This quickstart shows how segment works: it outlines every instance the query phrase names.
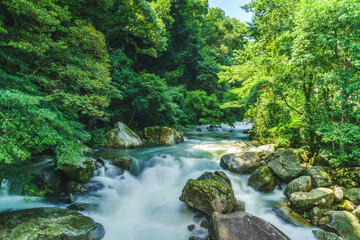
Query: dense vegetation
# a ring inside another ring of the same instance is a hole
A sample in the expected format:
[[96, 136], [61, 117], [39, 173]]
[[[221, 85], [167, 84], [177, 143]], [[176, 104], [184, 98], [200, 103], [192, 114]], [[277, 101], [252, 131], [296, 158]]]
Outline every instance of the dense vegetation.
[[72, 162], [82, 157], [84, 146], [95, 146], [101, 142], [103, 134], [117, 121], [125, 122], [135, 129], [141, 129], [147, 126], [160, 125], [188, 128], [198, 124], [215, 124], [250, 118], [255, 122], [254, 137], [262, 143], [275, 142], [277, 146], [303, 148], [333, 164], [360, 164], [360, 151], [358, 145], [360, 141], [359, 81], [360, 55], [360, 6], [356, 0], [254, 0], [243, 8], [254, 13], [253, 22], [248, 26], [235, 19], [229, 19], [221, 9], [209, 9], [207, 0], [14, 0], [3, 0], [0, 6], [0, 179], [16, 170], [11, 167], [30, 158], [35, 154], [50, 152], [56, 154], [58, 163]]

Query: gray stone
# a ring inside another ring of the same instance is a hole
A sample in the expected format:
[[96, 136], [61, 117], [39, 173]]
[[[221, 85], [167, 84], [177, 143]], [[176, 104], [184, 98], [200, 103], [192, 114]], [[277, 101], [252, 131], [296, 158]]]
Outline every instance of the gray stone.
[[334, 195], [333, 190], [326, 188], [318, 188], [308, 192], [300, 192], [292, 193], [290, 196], [290, 201], [292, 206], [296, 209], [307, 211], [315, 207], [318, 207], [323, 208], [332, 205], [332, 204], [334, 200]]
[[329, 211], [324, 215], [328, 216], [328, 221], [321, 224], [321, 226], [319, 222], [319, 227], [325, 230], [325, 231], [329, 231], [334, 232], [341, 236], [342, 238], [352, 240], [356, 240], [360, 239], [360, 226], [359, 221], [355, 216], [350, 213], [346, 211]]
[[132, 148], [140, 146], [143, 144], [139, 136], [133, 131], [125, 124], [120, 122], [119, 122], [115, 124], [114, 129], [105, 134], [104, 139], [103, 145], [107, 147], [119, 148], [121, 149]]
[[180, 143], [184, 141], [182, 133], [172, 128], [167, 127], [163, 127], [156, 126], [152, 127], [148, 127], [144, 129], [144, 135], [146, 140], [150, 143], [158, 145], [174, 145]]
[[103, 188], [104, 186], [101, 182], [91, 181], [90, 181], [86, 183], [79, 183], [74, 181], [70, 181], [67, 186], [66, 190], [67, 194], [80, 195], [82, 195], [97, 191]]
[[311, 227], [311, 224], [305, 219], [300, 215], [294, 211], [288, 206], [286, 204], [282, 204], [276, 207], [272, 207], [271, 209], [274, 213], [285, 221], [293, 224], [297, 226], [299, 226], [303, 227], [303, 226], [307, 227]]
[[354, 204], [359, 205], [360, 203], [360, 188], [350, 188], [345, 191], [345, 198], [348, 199], [354, 203]]
[[273, 191], [276, 186], [281, 184], [281, 181], [274, 176], [273, 175], [270, 170], [269, 167], [265, 166], [259, 166], [251, 175], [249, 179], [249, 185], [255, 189], [256, 190], [262, 192], [269, 192]]
[[260, 159], [256, 153], [252, 152], [241, 152], [243, 153], [234, 154], [230, 154], [222, 156], [220, 162], [220, 166], [224, 169], [228, 170], [234, 173], [241, 174], [250, 174], [260, 166]]
[[316, 239], [321, 240], [343, 240], [343, 238], [342, 238], [336, 234], [334, 233], [318, 230], [314, 230], [311, 232], [313, 232], [316, 238]]
[[328, 174], [326, 173], [324, 168], [320, 166], [313, 166], [309, 168], [304, 172], [304, 175], [310, 176], [312, 178], [312, 182], [314, 186], [314, 187], [318, 188], [319, 187], [326, 187], [331, 185], [332, 183], [332, 182]]
[[289, 197], [292, 193], [299, 192], [307, 192], [311, 190], [312, 184], [311, 177], [309, 176], [302, 176], [300, 177], [295, 179], [290, 182], [286, 187], [284, 192], [285, 196]]
[[333, 189], [335, 197], [335, 201], [337, 202], [341, 202], [343, 200], [344, 196], [344, 191], [342, 187], [335, 186]]

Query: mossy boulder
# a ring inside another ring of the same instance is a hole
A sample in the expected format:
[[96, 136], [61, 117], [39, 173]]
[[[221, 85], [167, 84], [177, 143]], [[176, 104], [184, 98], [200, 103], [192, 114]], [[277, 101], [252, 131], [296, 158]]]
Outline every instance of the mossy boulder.
[[233, 154], [229, 154], [222, 156], [220, 162], [220, 166], [224, 169], [228, 170], [234, 173], [241, 174], [250, 174], [260, 166], [260, 159], [256, 153], [254, 152], [241, 152], [243, 153]]
[[309, 213], [310, 216], [310, 220], [313, 225], [317, 226], [319, 222], [319, 221], [322, 216], [324, 212], [323, 210], [317, 207], [314, 207]]
[[352, 240], [356, 240], [360, 239], [360, 225], [359, 221], [354, 215], [349, 212], [345, 211], [328, 211], [323, 215], [327, 216], [327, 221], [322, 223], [319, 227], [325, 230], [325, 231], [329, 231], [334, 232], [341, 236], [342, 238]]
[[355, 210], [356, 208], [356, 206], [351, 201], [347, 200], [343, 200], [342, 202], [337, 205], [337, 209], [340, 210], [345, 210], [350, 212]]
[[307, 227], [311, 227], [311, 224], [299, 214], [292, 210], [286, 203], [283, 203], [278, 206], [270, 208], [277, 216], [281, 218], [285, 221], [293, 224], [296, 226], [298, 226], [303, 227], [303, 226]]
[[66, 190], [67, 194], [78, 195], [82, 195], [97, 191], [103, 188], [104, 186], [101, 182], [91, 181], [90, 181], [86, 183], [81, 183], [73, 181], [69, 181]]
[[300, 159], [296, 154], [289, 150], [285, 149], [277, 149], [276, 151], [268, 155], [265, 159], [267, 163], [267, 165], [275, 175], [285, 182], [289, 182], [294, 179], [298, 177], [303, 171], [303, 168], [300, 163]]
[[249, 150], [250, 152], [254, 152], [258, 154], [257, 155], [261, 158], [263, 158], [265, 157], [271, 153], [273, 153], [275, 150], [275, 145], [273, 144], [266, 144], [268, 145], [263, 145], [255, 147], [250, 148]]
[[315, 207], [323, 208], [332, 205], [332, 204], [334, 200], [334, 193], [332, 189], [324, 188], [316, 188], [318, 189], [314, 189], [309, 192], [300, 192], [292, 193], [290, 196], [290, 201], [293, 208], [305, 211], [307, 211]]
[[182, 133], [172, 128], [166, 127], [155, 126], [153, 127], [148, 127], [144, 129], [144, 136], [146, 140], [150, 143], [158, 145], [174, 145], [180, 143], [184, 141]]
[[331, 185], [332, 184], [332, 180], [331, 180], [329, 175], [328, 175], [323, 167], [319, 166], [313, 166], [309, 168], [304, 172], [304, 175], [310, 176], [312, 178], [312, 182], [315, 188], [322, 187], [326, 187]]
[[104, 238], [105, 231], [102, 225], [93, 221], [92, 219], [72, 210], [55, 208], [34, 208], [32, 209], [27, 209], [15, 211], [6, 211], [0, 213], [0, 239], [15, 240], [38, 240], [47, 239], [51, 240], [60, 239], [87, 240], [96, 240]]
[[358, 218], [360, 222], [360, 204], [353, 212], [352, 210], [352, 214]]
[[344, 196], [344, 191], [342, 187], [335, 186], [333, 189], [335, 197], [335, 201], [337, 202], [341, 202], [343, 200]]
[[123, 149], [130, 148], [134, 148], [142, 145], [143, 143], [138, 135], [133, 131], [125, 124], [120, 122], [119, 122], [117, 123], [116, 123], [113, 129], [107, 133], [105, 134], [104, 139], [103, 146], [117, 148]]
[[121, 169], [129, 171], [131, 167], [132, 161], [132, 157], [130, 156], [124, 156], [116, 158], [115, 159], [111, 161], [113, 165], [119, 167]]
[[307, 192], [311, 190], [312, 184], [311, 177], [309, 176], [302, 176], [300, 177], [295, 179], [290, 182], [286, 187], [284, 192], [285, 196], [289, 197], [292, 193], [299, 192]]
[[360, 203], [360, 188], [350, 188], [345, 191], [345, 198], [348, 199], [354, 203], [354, 204], [359, 205]]
[[336, 234], [334, 233], [318, 230], [314, 230], [311, 232], [313, 232], [316, 238], [316, 239], [321, 240], [343, 240], [343, 238], [342, 238]]
[[272, 174], [268, 166], [261, 166], [255, 170], [251, 175], [248, 181], [249, 185], [256, 190], [262, 192], [269, 192], [273, 191], [276, 186], [281, 184], [281, 181]]
[[223, 177], [224, 173], [220, 174], [216, 172], [214, 173], [206, 172], [195, 180], [193, 179], [189, 179], [182, 191], [180, 198], [180, 200], [187, 204], [189, 206], [199, 210], [205, 213], [210, 216], [212, 212], [217, 212], [228, 213], [233, 211], [236, 206], [236, 198], [235, 200], [234, 192], [229, 183], [229, 180]]
[[87, 157], [82, 159], [81, 160], [77, 165], [69, 165], [71, 164], [63, 165], [61, 167], [61, 171], [64, 172], [67, 177], [72, 180], [79, 182], [85, 182], [89, 181], [93, 174], [95, 167], [95, 159]]

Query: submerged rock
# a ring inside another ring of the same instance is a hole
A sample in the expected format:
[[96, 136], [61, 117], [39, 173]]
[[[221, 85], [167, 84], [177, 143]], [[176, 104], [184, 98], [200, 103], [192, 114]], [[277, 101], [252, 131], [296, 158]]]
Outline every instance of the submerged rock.
[[259, 218], [248, 213], [242, 212], [236, 212], [228, 214], [224, 214], [215, 212], [211, 215], [212, 233], [212, 240], [219, 240], [241, 239], [252, 240], [285, 240], [290, 239], [276, 228], [267, 222]]
[[348, 199], [354, 203], [358, 205], [360, 204], [360, 188], [350, 188], [345, 191], [345, 198]]
[[107, 147], [120, 148], [122, 149], [131, 148], [137, 147], [142, 145], [142, 142], [139, 136], [133, 131], [125, 124], [120, 122], [119, 122], [115, 124], [114, 129], [105, 134], [104, 139], [103, 145]]
[[296, 209], [307, 211], [315, 207], [318, 207], [323, 208], [332, 204], [334, 200], [334, 193], [332, 189], [324, 188], [318, 188], [308, 192], [300, 192], [292, 193], [290, 196], [290, 201], [292, 206]]
[[180, 200], [187, 204], [189, 206], [199, 210], [209, 215], [213, 212], [217, 212], [228, 213], [233, 211], [236, 205], [236, 200], [232, 189], [228, 179], [224, 179], [221, 175], [225, 173], [220, 174], [216, 173], [206, 172], [196, 180], [192, 179], [188, 180], [188, 181], [182, 191], [180, 198]]
[[321, 240], [343, 240], [343, 238], [342, 238], [336, 234], [334, 233], [318, 230], [314, 230], [311, 232], [313, 232], [316, 238], [316, 239]]
[[281, 184], [281, 181], [274, 176], [272, 174], [268, 166], [260, 166], [259, 168], [254, 171], [251, 175], [249, 179], [249, 185], [255, 189], [256, 190], [262, 192], [269, 192], [273, 191], [275, 187]]
[[311, 177], [309, 176], [302, 176], [300, 177], [295, 179], [290, 182], [286, 187], [284, 192], [285, 196], [289, 197], [292, 193], [299, 192], [307, 192], [311, 190], [312, 184]]
[[355, 216], [350, 213], [346, 211], [330, 211], [326, 213], [323, 215], [328, 216], [327, 221], [322, 223], [319, 227], [327, 231], [338, 233], [342, 238], [352, 240], [356, 240], [360, 239], [360, 225], [359, 221]]
[[180, 143], [184, 141], [182, 133], [172, 128], [155, 126], [156, 127], [148, 127], [144, 129], [144, 135], [146, 139], [149, 143], [160, 145], [174, 145]]
[[329, 176], [326, 172], [324, 168], [320, 166], [313, 166], [309, 168], [304, 172], [304, 175], [310, 176], [312, 180], [313, 185], [317, 188], [320, 187], [326, 187], [331, 185], [332, 183], [332, 182]]
[[61, 167], [61, 171], [64, 172], [67, 177], [75, 181], [80, 182], [85, 182], [89, 181], [93, 174], [95, 167], [95, 159], [87, 157], [82, 159], [81, 160], [78, 164], [79, 165], [69, 165], [71, 164], [63, 165]]
[[72, 210], [55, 208], [35, 208], [31, 209], [27, 209], [15, 211], [6, 211], [0, 213], [0, 239], [14, 240], [23, 239], [21, 240], [40, 239], [54, 239], [95, 240], [101, 239], [104, 237], [105, 231], [102, 225], [93, 221], [92, 219]]
[[296, 178], [303, 172], [303, 168], [300, 163], [300, 158], [295, 154], [289, 150], [285, 149], [279, 149], [274, 152], [268, 155], [265, 160], [266, 161], [268, 166], [271, 170], [273, 172], [282, 180], [286, 182], [290, 182], [292, 180]]
[[229, 154], [222, 156], [220, 162], [220, 166], [224, 169], [228, 170], [234, 173], [241, 174], [250, 174], [260, 166], [260, 159], [256, 153], [252, 152], [241, 152], [243, 153], [233, 154]]

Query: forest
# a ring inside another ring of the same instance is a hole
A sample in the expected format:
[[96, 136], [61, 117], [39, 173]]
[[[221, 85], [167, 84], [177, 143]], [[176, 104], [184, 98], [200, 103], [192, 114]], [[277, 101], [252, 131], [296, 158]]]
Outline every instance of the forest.
[[302, 149], [326, 164], [341, 166], [358, 166], [360, 162], [359, 88], [360, 50], [360, 6], [356, 0], [254, 0], [242, 8], [254, 14], [253, 21], [247, 25], [234, 18], [228, 18], [220, 8], [209, 8], [207, 0], [82, 0], [78, 1], [46, 0], [6, 0], [0, 2], [0, 179], [15, 173], [18, 165], [38, 154], [55, 153], [59, 165], [76, 161], [84, 156], [83, 149], [87, 146], [94, 148], [100, 146], [104, 133], [120, 120], [134, 129], [142, 129], [148, 126], [169, 126], [188, 130], [199, 124], [212, 124], [229, 123], [250, 119], [255, 124], [250, 136], [262, 144], [273, 143], [278, 147]]

